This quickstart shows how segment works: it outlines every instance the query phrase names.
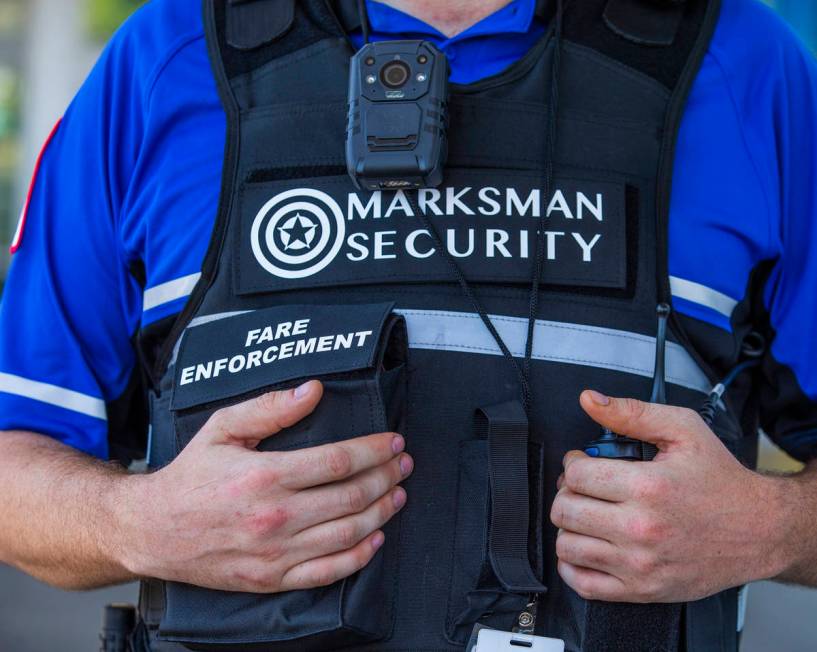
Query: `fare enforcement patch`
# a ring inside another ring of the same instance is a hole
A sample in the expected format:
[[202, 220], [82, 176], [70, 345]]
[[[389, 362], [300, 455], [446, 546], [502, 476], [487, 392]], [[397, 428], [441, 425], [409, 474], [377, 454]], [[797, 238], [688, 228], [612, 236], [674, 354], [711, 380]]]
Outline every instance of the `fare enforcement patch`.
[[337, 306], [315, 305], [277, 307], [255, 311], [189, 328], [183, 337], [176, 366], [171, 409], [178, 410], [231, 397], [260, 388], [298, 379], [369, 368], [374, 364], [384, 324], [393, 307], [393, 303]]
[[445, 248], [455, 257], [470, 282], [529, 284], [536, 251], [536, 240], [540, 219], [545, 215], [545, 255], [544, 284], [619, 289], [627, 285], [627, 220], [624, 182], [602, 178], [556, 177], [550, 197], [543, 196], [541, 176], [527, 172], [450, 170], [441, 188], [411, 191], [414, 201], [403, 191], [356, 192], [347, 176], [328, 177], [247, 184], [242, 191], [240, 228], [235, 230], [235, 290], [239, 294], [317, 287], [381, 283], [452, 282], [451, 271], [415, 212], [420, 211], [430, 218]]

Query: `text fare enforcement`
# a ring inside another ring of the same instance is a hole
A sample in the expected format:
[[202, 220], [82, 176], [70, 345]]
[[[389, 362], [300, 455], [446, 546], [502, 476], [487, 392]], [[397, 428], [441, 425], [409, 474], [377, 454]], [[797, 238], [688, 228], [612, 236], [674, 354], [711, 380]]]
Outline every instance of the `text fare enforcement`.
[[247, 331], [244, 348], [256, 347], [251, 350], [238, 353], [230, 357], [224, 357], [184, 367], [179, 381], [182, 386], [217, 378], [224, 373], [237, 374], [247, 370], [273, 364], [277, 361], [304, 356], [314, 356], [344, 350], [360, 349], [366, 346], [368, 339], [373, 336], [373, 330], [364, 330], [309, 337], [310, 318], [285, 322]]

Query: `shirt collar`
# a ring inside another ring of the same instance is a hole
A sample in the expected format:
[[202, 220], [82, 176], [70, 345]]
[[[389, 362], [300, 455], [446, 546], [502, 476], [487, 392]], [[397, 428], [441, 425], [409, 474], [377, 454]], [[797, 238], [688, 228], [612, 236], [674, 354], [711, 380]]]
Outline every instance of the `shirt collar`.
[[434, 28], [417, 18], [375, 0], [367, 0], [369, 20], [373, 31], [385, 34], [417, 34], [434, 36], [438, 39], [452, 43], [474, 37], [513, 33], [526, 33], [530, 30], [536, 7], [536, 0], [513, 0], [509, 4], [483, 19], [463, 32], [448, 40], [447, 38]]

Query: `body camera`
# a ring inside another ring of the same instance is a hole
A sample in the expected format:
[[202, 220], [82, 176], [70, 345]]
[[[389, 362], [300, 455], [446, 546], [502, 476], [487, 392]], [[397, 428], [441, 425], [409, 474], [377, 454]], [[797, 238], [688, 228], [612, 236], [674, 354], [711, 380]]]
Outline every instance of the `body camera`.
[[446, 128], [447, 124], [448, 64], [443, 53], [428, 41], [387, 41], [365, 45], [351, 60], [348, 122], [346, 138], [346, 157], [349, 174], [358, 188], [370, 190], [435, 187], [440, 185], [447, 152]]

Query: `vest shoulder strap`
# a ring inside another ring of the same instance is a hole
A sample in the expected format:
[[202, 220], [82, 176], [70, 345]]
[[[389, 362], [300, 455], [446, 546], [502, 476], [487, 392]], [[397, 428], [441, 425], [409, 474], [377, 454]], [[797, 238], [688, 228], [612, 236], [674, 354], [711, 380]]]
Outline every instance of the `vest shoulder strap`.
[[308, 47], [324, 39], [343, 37], [344, 32], [328, 0], [211, 0], [204, 0], [205, 27], [208, 33], [208, 38], [221, 61], [227, 79], [231, 79], [259, 68], [272, 61]]
[[275, 41], [286, 33], [293, 26], [295, 11], [295, 0], [279, 0], [272, 2], [261, 0], [229, 0], [226, 7], [226, 42], [230, 47], [240, 50], [251, 50]]

